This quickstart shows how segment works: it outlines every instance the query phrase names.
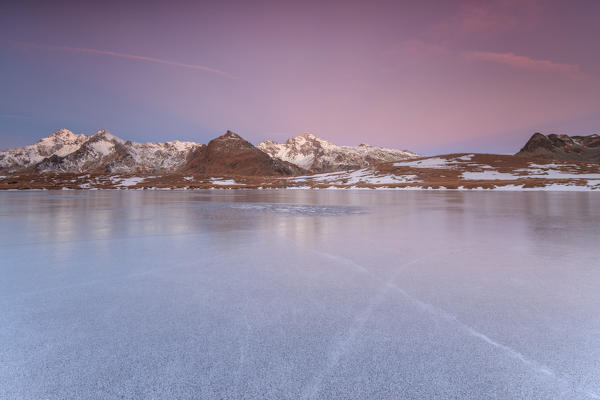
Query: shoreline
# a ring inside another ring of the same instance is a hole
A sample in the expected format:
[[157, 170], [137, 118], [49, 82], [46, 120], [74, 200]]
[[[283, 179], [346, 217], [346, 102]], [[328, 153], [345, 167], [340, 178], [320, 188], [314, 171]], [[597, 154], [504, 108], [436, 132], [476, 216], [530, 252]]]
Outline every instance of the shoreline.
[[185, 192], [215, 190], [255, 190], [278, 191], [293, 190], [316, 191], [330, 190], [333, 191], [412, 191], [435, 192], [577, 192], [600, 193], [600, 188], [584, 186], [566, 185], [556, 185], [545, 187], [526, 187], [510, 185], [488, 188], [478, 187], [474, 188], [416, 187], [412, 186], [404, 187], [296, 187], [209, 187], [202, 188], [166, 187], [120, 188], [42, 188], [0, 189], [0, 192], [38, 192], [47, 191], [51, 192], [72, 191], [79, 192], [114, 191], [133, 192], [156, 191], [172, 191]]
[[87, 189], [102, 190], [110, 189], [123, 190], [183, 190], [206, 189], [251, 189], [266, 190], [270, 189], [309, 190], [428, 190], [481, 191], [487, 190], [500, 191], [600, 191], [600, 163], [580, 162], [569, 162], [492, 154], [462, 153], [380, 164], [374, 167], [298, 175], [246, 175], [221, 172], [217, 173], [204, 171], [168, 173], [156, 171], [123, 172], [91, 171], [51, 173], [26, 171], [0, 174], [0, 190], [25, 189], [83, 190]]

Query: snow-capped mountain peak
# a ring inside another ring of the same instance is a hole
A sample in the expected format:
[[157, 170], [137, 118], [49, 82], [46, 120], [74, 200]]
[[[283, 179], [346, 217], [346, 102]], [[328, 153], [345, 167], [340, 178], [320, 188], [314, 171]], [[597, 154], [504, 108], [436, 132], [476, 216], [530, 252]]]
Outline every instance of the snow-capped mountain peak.
[[294, 146], [294, 147], [310, 145], [319, 147], [327, 147], [334, 144], [324, 139], [320, 138], [313, 134], [309, 132], [288, 139], [285, 144], [289, 146]]
[[19, 148], [2, 151], [0, 151], [0, 170], [4, 170], [10, 172], [29, 167], [38, 163], [46, 158], [54, 156], [63, 157], [79, 149], [89, 138], [87, 135], [80, 134], [76, 134], [69, 130], [64, 128], [56, 131], [47, 137], [41, 139], [33, 145], [24, 146]]
[[418, 157], [418, 155], [409, 151], [382, 148], [362, 144], [358, 146], [338, 146], [311, 133], [306, 133], [289, 139], [281, 145], [273, 141], [266, 141], [261, 143], [257, 147], [271, 156], [291, 163], [305, 169], [317, 172], [358, 168], [374, 165], [383, 162], [402, 160]]
[[49, 140], [47, 139], [58, 141], [72, 141], [77, 139], [77, 138], [82, 135], [78, 135], [74, 133], [68, 129], [64, 128], [62, 128], [57, 130], [51, 134], [46, 138], [40, 139], [43, 140]]
[[88, 139], [88, 136], [81, 134], [76, 134], [69, 130], [62, 128], [52, 133], [52, 134], [45, 138], [40, 139], [36, 144], [32, 145], [45, 150], [49, 153], [53, 153], [52, 149], [57, 150], [61, 150], [62, 153], [68, 154], [68, 149], [61, 148], [64, 146], [78, 146]]
[[92, 135], [76, 134], [67, 129], [59, 129], [47, 137], [40, 140], [35, 144], [14, 149], [0, 151], [0, 170], [10, 173], [29, 168], [33, 168], [39, 172], [72, 172], [95, 171], [115, 172], [156, 171], [171, 171], [182, 165], [191, 151], [202, 145], [198, 143], [175, 141], [163, 143], [140, 143], [123, 140], [104, 129], [98, 131]]
[[101, 129], [95, 133], [89, 138], [92, 140], [97, 141], [104, 140], [124, 144], [126, 141], [112, 134], [106, 129]]

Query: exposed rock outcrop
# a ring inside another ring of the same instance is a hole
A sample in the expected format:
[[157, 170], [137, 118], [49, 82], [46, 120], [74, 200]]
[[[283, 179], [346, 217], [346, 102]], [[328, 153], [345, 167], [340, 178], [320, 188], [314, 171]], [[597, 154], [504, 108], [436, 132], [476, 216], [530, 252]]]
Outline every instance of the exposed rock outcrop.
[[594, 134], [586, 136], [570, 136], [562, 134], [554, 134], [544, 135], [536, 132], [516, 155], [570, 161], [600, 161], [600, 135]]

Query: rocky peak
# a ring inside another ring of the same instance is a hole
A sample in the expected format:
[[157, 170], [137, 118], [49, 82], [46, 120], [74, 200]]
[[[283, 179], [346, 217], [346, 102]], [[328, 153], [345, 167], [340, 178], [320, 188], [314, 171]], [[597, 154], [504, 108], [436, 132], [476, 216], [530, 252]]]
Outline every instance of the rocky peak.
[[564, 134], [550, 134], [546, 136], [536, 131], [517, 154], [523, 156], [530, 156], [550, 159], [565, 160], [600, 161], [600, 139], [597, 135], [579, 136], [571, 136]]
[[324, 139], [320, 138], [315, 135], [311, 133], [304, 133], [304, 134], [288, 139], [285, 144], [287, 146], [295, 149], [298, 151], [309, 151], [313, 148], [320, 148], [330, 146], [334, 144]]
[[75, 137], [76, 135], [71, 131], [65, 128], [62, 128], [57, 130], [50, 135], [48, 136], [51, 138], [64, 138]]
[[112, 134], [106, 129], [101, 129], [95, 133], [90, 137], [90, 141], [93, 142], [104, 140], [111, 142], [117, 142], [122, 144], [126, 143], [124, 142], [126, 141]]
[[536, 131], [522, 149], [519, 151], [524, 152], [530, 152], [535, 151], [540, 148], [545, 148], [543, 149], [551, 150], [553, 146], [549, 138], [542, 134]]
[[240, 140], [244, 140], [242, 137], [235, 133], [229, 130], [227, 130], [226, 133], [216, 139], [231, 139]]
[[233, 132], [228, 130], [226, 133], [210, 141], [207, 146], [211, 151], [224, 152], [237, 150], [244, 149], [255, 148], [251, 143], [247, 141], [237, 134]]
[[69, 144], [79, 142], [84, 142], [82, 141], [88, 137], [82, 134], [76, 134], [69, 130], [64, 128], [63, 128], [54, 132], [47, 137], [40, 140], [38, 143], [66, 144]]
[[198, 147], [190, 155], [185, 165], [179, 171], [183, 173], [195, 173], [225, 175], [260, 175], [264, 176], [283, 175], [290, 175], [305, 172], [294, 165], [273, 158], [238, 135], [228, 130], [225, 134], [210, 141], [207, 146]]
[[54, 155], [63, 156], [78, 149], [89, 137], [83, 134], [76, 134], [69, 130], [64, 128], [56, 131], [47, 137], [41, 139], [35, 144], [21, 148], [23, 152], [22, 156], [19, 156], [19, 161], [15, 161], [15, 164], [21, 164], [20, 166], [40, 161], [42, 158]]
[[303, 134], [305, 135], [300, 135], [293, 137], [289, 138], [285, 143], [285, 144], [290, 145], [296, 145], [299, 143], [304, 143], [308, 139], [304, 136], [309, 134]]
[[308, 141], [322, 140], [315, 135], [309, 132], [308, 132], [298, 136], [298, 138], [302, 138]]

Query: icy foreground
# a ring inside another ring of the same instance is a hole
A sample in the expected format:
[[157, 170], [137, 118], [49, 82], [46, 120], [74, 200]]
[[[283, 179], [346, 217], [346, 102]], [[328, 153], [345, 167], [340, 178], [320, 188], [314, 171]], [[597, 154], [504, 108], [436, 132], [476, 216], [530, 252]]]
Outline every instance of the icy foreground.
[[596, 240], [600, 237], [600, 198], [593, 193], [361, 191], [219, 191], [169, 192], [144, 191], [0, 192], [0, 399], [200, 399], [596, 399], [600, 397], [600, 318], [600, 273]]

